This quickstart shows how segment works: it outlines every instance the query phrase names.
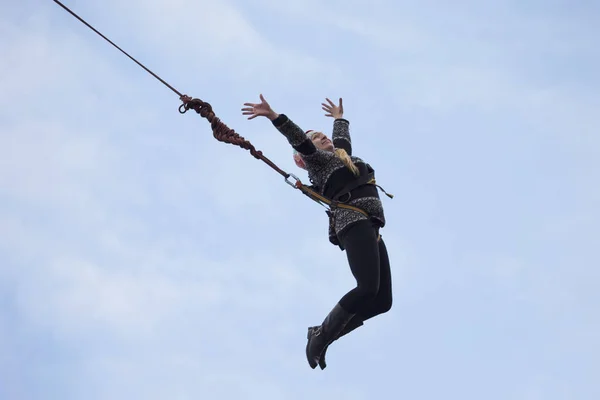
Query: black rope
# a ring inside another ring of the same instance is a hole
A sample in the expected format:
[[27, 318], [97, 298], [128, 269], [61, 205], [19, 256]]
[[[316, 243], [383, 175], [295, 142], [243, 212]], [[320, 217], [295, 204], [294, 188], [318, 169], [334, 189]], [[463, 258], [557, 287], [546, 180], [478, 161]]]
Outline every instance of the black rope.
[[181, 98], [183, 95], [153, 72], [127, 53], [97, 30], [84, 20], [59, 1], [58, 0], [54, 0], [55, 4], [56, 3], [95, 32], [111, 44], [144, 69], [169, 88], [174, 92]]

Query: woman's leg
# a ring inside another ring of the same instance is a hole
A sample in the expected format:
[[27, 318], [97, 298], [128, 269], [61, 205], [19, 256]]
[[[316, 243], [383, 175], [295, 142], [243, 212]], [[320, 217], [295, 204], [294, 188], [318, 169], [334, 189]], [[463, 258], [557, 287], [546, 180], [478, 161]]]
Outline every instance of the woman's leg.
[[358, 222], [352, 226], [342, 235], [341, 239], [346, 251], [348, 262], [352, 273], [357, 283], [356, 287], [351, 290], [342, 297], [339, 302], [342, 307], [352, 313], [356, 313], [369, 304], [378, 295], [380, 284], [380, 276], [379, 267], [380, 259], [378, 241], [377, 242], [378, 232], [370, 220], [364, 220]]
[[377, 237], [377, 231], [369, 219], [356, 223], [341, 235], [341, 240], [346, 251], [350, 268], [357, 282], [357, 286], [342, 297], [320, 326], [314, 329], [309, 329], [308, 336], [308, 341], [306, 349], [307, 358], [311, 367], [315, 368], [319, 361], [322, 353], [330, 343], [338, 337], [344, 328], [360, 309], [377, 296], [380, 282], [379, 273], [379, 249]]
[[382, 238], [378, 244], [380, 260], [379, 267], [379, 273], [380, 281], [378, 293], [374, 298], [357, 312], [356, 318], [361, 317], [363, 322], [377, 315], [388, 312], [392, 306], [392, 284], [390, 263], [387, 248]]
[[[357, 313], [346, 325], [340, 333], [334, 340], [336, 340], [363, 325], [363, 322], [375, 316], [386, 312], [390, 310], [392, 305], [392, 290], [391, 271], [388, 253], [383, 239], [381, 239], [378, 244], [380, 264], [379, 265], [379, 272], [380, 280], [379, 289], [377, 295], [357, 312]], [[319, 361], [319, 365], [322, 369], [326, 368], [325, 349], [323, 352]], [[318, 327], [310, 327], [309, 329], [314, 329]]]

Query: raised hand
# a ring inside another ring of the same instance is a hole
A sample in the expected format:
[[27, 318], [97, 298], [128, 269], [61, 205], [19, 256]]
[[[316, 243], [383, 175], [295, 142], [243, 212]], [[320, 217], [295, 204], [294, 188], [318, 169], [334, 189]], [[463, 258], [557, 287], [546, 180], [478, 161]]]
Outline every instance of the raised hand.
[[329, 104], [322, 103], [322, 109], [328, 113], [324, 116], [335, 118], [335, 119], [344, 117], [343, 116], [343, 107], [342, 98], [339, 98], [339, 105], [337, 106], [328, 98], [326, 98], [326, 100]]
[[279, 115], [273, 111], [269, 104], [265, 99], [261, 93], [260, 95], [261, 103], [244, 103], [245, 108], [242, 108], [243, 115], [249, 115], [248, 119], [250, 120], [255, 118], [258, 116], [264, 116], [272, 120], [276, 119]]

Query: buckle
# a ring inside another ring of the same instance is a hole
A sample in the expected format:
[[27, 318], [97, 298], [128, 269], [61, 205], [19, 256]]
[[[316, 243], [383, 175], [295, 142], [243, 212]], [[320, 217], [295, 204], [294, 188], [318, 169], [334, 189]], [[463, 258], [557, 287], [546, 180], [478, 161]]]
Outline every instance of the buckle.
[[[348, 192], [343, 195], [339, 196], [338, 197], [338, 201], [341, 203], [346, 203], [350, 201], [352, 194], [351, 196], [351, 192]], [[345, 196], [347, 196], [347, 199], [343, 200], [344, 195]]]

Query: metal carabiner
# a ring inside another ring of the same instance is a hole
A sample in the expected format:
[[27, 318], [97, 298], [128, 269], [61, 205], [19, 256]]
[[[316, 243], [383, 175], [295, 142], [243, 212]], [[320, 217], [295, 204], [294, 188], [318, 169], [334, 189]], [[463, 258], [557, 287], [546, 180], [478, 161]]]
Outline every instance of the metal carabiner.
[[[297, 185], [299, 181], [300, 183], [300, 179], [296, 176], [294, 174], [288, 173], [288, 175], [289, 176], [285, 177], [285, 182], [294, 188], [298, 189]], [[296, 181], [297, 182], [293, 183], [288, 180], [289, 178], [290, 177], [291, 177], [295, 179]]]

